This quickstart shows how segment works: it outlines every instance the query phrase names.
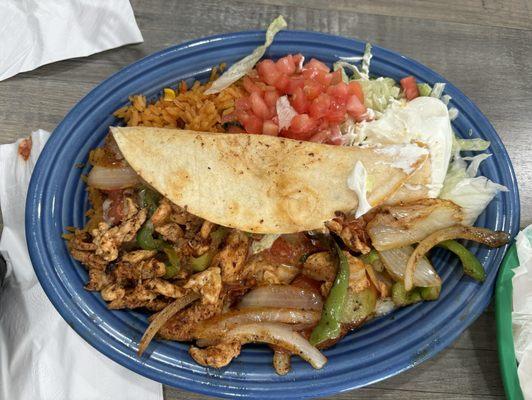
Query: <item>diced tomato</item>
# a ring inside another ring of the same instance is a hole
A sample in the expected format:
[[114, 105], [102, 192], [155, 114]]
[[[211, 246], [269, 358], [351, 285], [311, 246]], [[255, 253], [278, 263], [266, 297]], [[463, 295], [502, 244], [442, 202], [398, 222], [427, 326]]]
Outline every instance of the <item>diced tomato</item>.
[[338, 101], [338, 99], [334, 99], [331, 101], [331, 105], [328, 113], [325, 117], [328, 122], [333, 123], [340, 123], [344, 121], [345, 119], [346, 110], [345, 106], [346, 105], [341, 102]]
[[308, 114], [298, 114], [292, 119], [289, 130], [291, 134], [291, 138], [302, 140], [305, 140], [312, 136], [317, 125], [317, 121], [311, 118], [310, 118]]
[[257, 64], [257, 70], [260, 78], [269, 85], [274, 85], [279, 78], [281, 74], [277, 69], [275, 64], [272, 60], [266, 59]]
[[403, 88], [405, 95], [405, 96], [409, 101], [419, 96], [419, 91], [417, 85], [416, 80], [413, 76], [409, 76], [400, 80], [401, 87]]
[[348, 85], [348, 94], [351, 95], [356, 95], [363, 104], [364, 102], [364, 96], [362, 88], [360, 84], [361, 83], [359, 83], [355, 81], [351, 81]]
[[331, 73], [331, 80], [330, 84], [333, 85], [337, 84], [343, 81], [342, 79], [342, 75], [340, 70], [338, 70]]
[[296, 67], [296, 72], [301, 72], [301, 70], [300, 65], [301, 67], [303, 60], [304, 62], [304, 57], [302, 54], [298, 53], [299, 54], [293, 55], [293, 60]]
[[322, 86], [327, 87], [330, 85], [333, 77], [332, 74], [323, 72], [324, 71], [319, 71], [318, 75], [316, 77], [316, 81], [322, 85]]
[[296, 65], [294, 61], [294, 59], [292, 55], [288, 55], [286, 56], [281, 58], [276, 62], [276, 66], [279, 72], [286, 75], [291, 75], [295, 73], [296, 71]]
[[248, 97], [240, 97], [235, 100], [235, 110], [239, 111], [240, 110], [250, 110], [251, 108], [251, 104]]
[[330, 72], [330, 68], [325, 64], [320, 61], [319, 61], [314, 58], [311, 59], [311, 60], [304, 65], [304, 69], [313, 69], [326, 72], [326, 73]]
[[310, 103], [307, 98], [302, 88], [296, 88], [296, 89], [293, 94], [291, 100], [291, 104], [298, 113], [302, 114], [306, 112], [308, 110]]
[[232, 124], [227, 127], [227, 132], [232, 133], [246, 133], [246, 131], [241, 127], [237, 125]]
[[261, 95], [256, 92], [253, 92], [249, 97], [251, 105], [251, 109], [254, 114], [258, 117], [262, 119], [266, 119], [270, 116], [270, 112], [268, 106], [265, 102]]
[[351, 95], [348, 100], [346, 107], [346, 111], [358, 121], [364, 120], [364, 116], [367, 110], [365, 106], [356, 95]]
[[277, 124], [270, 120], [268, 120], [263, 122], [262, 133], [265, 135], [277, 136], [279, 133], [279, 129]]
[[272, 90], [264, 92], [264, 100], [266, 104], [270, 107], [275, 107], [278, 99], [280, 97], [278, 92], [275, 90]]
[[343, 82], [341, 82], [331, 86], [327, 89], [327, 93], [332, 96], [339, 100], [340, 100], [340, 102], [346, 101], [348, 94], [348, 86]]
[[304, 83], [304, 78], [300, 76], [290, 77], [290, 81], [288, 85], [285, 90], [285, 93], [289, 94], [293, 94], [297, 88], [303, 88], [305, 81]]
[[309, 141], [319, 143], [323, 143], [327, 141], [330, 135], [330, 131], [327, 129], [320, 131], [309, 138]]
[[313, 100], [309, 108], [309, 114], [312, 118], [317, 119], [324, 117], [328, 112], [330, 107], [331, 101], [330, 96], [325, 93], [321, 93], [317, 98]]
[[280, 74], [278, 79], [277, 80], [274, 85], [276, 88], [282, 92], [284, 92], [288, 86], [290, 82], [288, 75], [282, 74]]
[[335, 145], [342, 145], [343, 143], [343, 138], [341, 132], [341, 131], [338, 125], [331, 125], [330, 130], [330, 135], [327, 140], [327, 143]]
[[262, 132], [263, 125], [262, 120], [255, 115], [249, 114], [244, 114], [240, 120], [240, 121], [247, 133], [254, 134], [261, 134]]
[[304, 69], [301, 74], [301, 76], [306, 80], [304, 81], [314, 80], [319, 73], [319, 70], [313, 69]]
[[318, 83], [314, 81], [308, 80], [307, 80], [304, 85], [303, 90], [307, 98], [307, 99], [312, 100], [319, 96], [319, 94], [323, 92], [323, 87]]
[[247, 92], [251, 94], [251, 93], [256, 92], [262, 95], [262, 91], [252, 80], [252, 79], [245, 75], [242, 81], [244, 87]]

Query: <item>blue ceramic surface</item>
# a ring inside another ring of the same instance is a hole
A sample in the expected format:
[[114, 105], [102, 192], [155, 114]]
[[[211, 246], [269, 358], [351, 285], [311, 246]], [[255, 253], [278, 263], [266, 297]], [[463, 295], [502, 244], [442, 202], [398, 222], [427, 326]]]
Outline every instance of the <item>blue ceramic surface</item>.
[[[444, 282], [440, 300], [411, 306], [370, 322], [325, 352], [330, 362], [321, 370], [316, 370], [293, 356], [293, 371], [285, 376], [277, 376], [271, 367], [272, 352], [265, 346], [249, 346], [227, 368], [216, 370], [197, 365], [186, 352], [189, 345], [155, 340], [141, 359], [136, 354], [138, 343], [147, 325], [145, 315], [136, 312], [108, 310], [99, 295], [82, 289], [87, 277], [85, 270], [71, 258], [61, 237], [65, 226], [83, 227], [88, 204], [85, 188], [79, 177], [89, 170], [76, 168], [76, 163], [86, 163], [89, 150], [99, 145], [111, 125], [119, 123], [111, 113], [127, 103], [129, 95], [141, 93], [153, 98], [165, 87], [184, 79], [206, 79], [212, 66], [223, 62], [232, 63], [246, 55], [263, 42], [264, 32], [245, 32], [210, 37], [182, 44], [149, 56], [123, 69], [103, 82], [78, 103], [55, 130], [40, 157], [31, 180], [26, 209], [26, 234], [31, 257], [36, 273], [47, 295], [68, 324], [96, 349], [129, 369], [166, 384], [210, 395], [226, 397], [252, 397], [258, 399], [299, 398], [323, 396], [367, 385], [392, 376], [423, 362], [451, 344], [478, 316], [490, 302], [497, 269], [507, 248], [491, 249], [472, 244], [471, 248], [487, 269], [487, 280], [482, 286], [462, 276], [457, 260], [442, 251], [436, 252], [433, 261]], [[468, 137], [468, 131], [472, 129], [472, 136], [490, 140], [493, 156], [482, 164], [480, 173], [510, 188], [509, 192], [500, 194], [477, 221], [477, 225], [516, 234], [519, 223], [519, 203], [517, 186], [510, 160], [498, 136], [486, 118], [468, 98], [448, 82], [445, 93], [452, 96], [451, 104], [461, 112], [452, 125], [461, 136]], [[296, 52], [331, 63], [341, 56], [362, 55], [364, 44], [359, 41], [325, 34], [297, 31], [283, 31], [277, 37], [265, 56], [274, 58]], [[413, 74], [419, 82], [447, 82], [444, 78], [419, 63], [388, 50], [374, 46], [371, 73], [399, 79]]]

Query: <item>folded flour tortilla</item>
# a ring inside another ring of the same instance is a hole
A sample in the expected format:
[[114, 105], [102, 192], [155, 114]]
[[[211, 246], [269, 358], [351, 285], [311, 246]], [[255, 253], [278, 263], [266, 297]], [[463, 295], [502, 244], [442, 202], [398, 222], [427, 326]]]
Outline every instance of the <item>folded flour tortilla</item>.
[[321, 229], [325, 221], [332, 219], [336, 211], [349, 212], [357, 209], [358, 202], [357, 195], [347, 185], [347, 179], [358, 160], [362, 162], [367, 172], [367, 198], [371, 206], [379, 205], [396, 192], [411, 174], [421, 167], [427, 158], [427, 151], [414, 151], [408, 160], [396, 160], [392, 153], [376, 148], [341, 147], [263, 135], [207, 133], [174, 129], [139, 127], [112, 127], [111, 131], [123, 155], [131, 166], [145, 181], [170, 200], [191, 213], [214, 223], [248, 232], [279, 234]]

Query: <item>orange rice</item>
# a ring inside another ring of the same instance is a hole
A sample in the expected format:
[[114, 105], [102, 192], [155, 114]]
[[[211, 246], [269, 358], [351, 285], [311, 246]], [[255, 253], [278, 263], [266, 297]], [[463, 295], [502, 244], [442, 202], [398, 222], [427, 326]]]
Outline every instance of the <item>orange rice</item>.
[[[145, 96], [137, 95], [130, 97], [131, 104], [123, 107], [116, 111], [114, 115], [124, 120], [128, 126], [147, 126], [171, 128], [178, 128], [211, 132], [226, 132], [221, 123], [222, 117], [233, 112], [235, 99], [244, 96], [245, 92], [239, 81], [216, 95], [205, 95], [204, 92], [218, 76], [218, 68], [213, 68], [209, 82], [202, 85], [198, 80], [189, 89], [183, 80], [176, 88], [165, 88], [162, 96], [152, 104], [148, 104]], [[222, 64], [220, 70], [224, 69]]]

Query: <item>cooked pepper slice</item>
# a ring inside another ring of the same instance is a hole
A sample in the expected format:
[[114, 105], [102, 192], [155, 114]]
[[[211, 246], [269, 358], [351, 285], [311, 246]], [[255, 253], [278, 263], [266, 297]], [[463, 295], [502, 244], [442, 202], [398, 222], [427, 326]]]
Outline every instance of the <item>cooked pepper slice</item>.
[[191, 269], [197, 272], [200, 272], [208, 268], [220, 244], [225, 238], [229, 234], [229, 229], [225, 227], [221, 226], [214, 231], [210, 234], [211, 240], [211, 249], [205, 253], [198, 257], [194, 257], [190, 259], [190, 264]]
[[153, 235], [154, 231], [154, 227], [152, 222], [149, 219], [142, 227], [137, 234], [136, 239], [137, 242], [140, 247], [145, 250], [160, 250], [164, 242], [159, 239], [154, 239]]
[[326, 341], [336, 339], [341, 333], [341, 320], [345, 302], [347, 297], [349, 277], [350, 271], [347, 259], [345, 255], [336, 242], [334, 242], [335, 254], [335, 261], [338, 266], [335, 280], [323, 307], [321, 318], [318, 324], [313, 330], [310, 337], [310, 343], [315, 346], [320, 344]]
[[161, 198], [161, 195], [157, 192], [146, 187], [143, 187], [139, 192], [140, 204], [142, 208], [148, 207], [148, 216], [151, 217], [157, 208]]
[[441, 286], [435, 286], [431, 287], [423, 287], [419, 288], [419, 291], [421, 296], [423, 300], [434, 300], [438, 299], [441, 291]]
[[415, 288], [408, 292], [405, 288], [404, 283], [400, 281], [393, 283], [392, 290], [392, 299], [394, 303], [398, 306], [404, 306], [416, 303], [422, 301], [422, 297], [420, 293], [419, 288]]
[[163, 278], [169, 279], [174, 277], [178, 272], [180, 268], [180, 261], [179, 257], [173, 247], [167, 243], [163, 243], [163, 251], [167, 256], [168, 260], [166, 264], [166, 272]]
[[343, 323], [351, 326], [360, 324], [374, 312], [377, 298], [377, 294], [374, 288], [370, 287], [358, 292], [348, 290], [348, 294], [343, 309], [341, 321]]
[[466, 248], [455, 240], [447, 240], [439, 243], [438, 246], [446, 249], [452, 252], [459, 257], [462, 263], [463, 267], [464, 273], [474, 279], [480, 282], [484, 281], [486, 277], [486, 274], [483, 267], [477, 258]]
[[370, 265], [374, 263], [380, 259], [378, 253], [375, 249], [371, 249], [371, 250], [369, 253], [361, 255], [360, 258], [363, 262]]

